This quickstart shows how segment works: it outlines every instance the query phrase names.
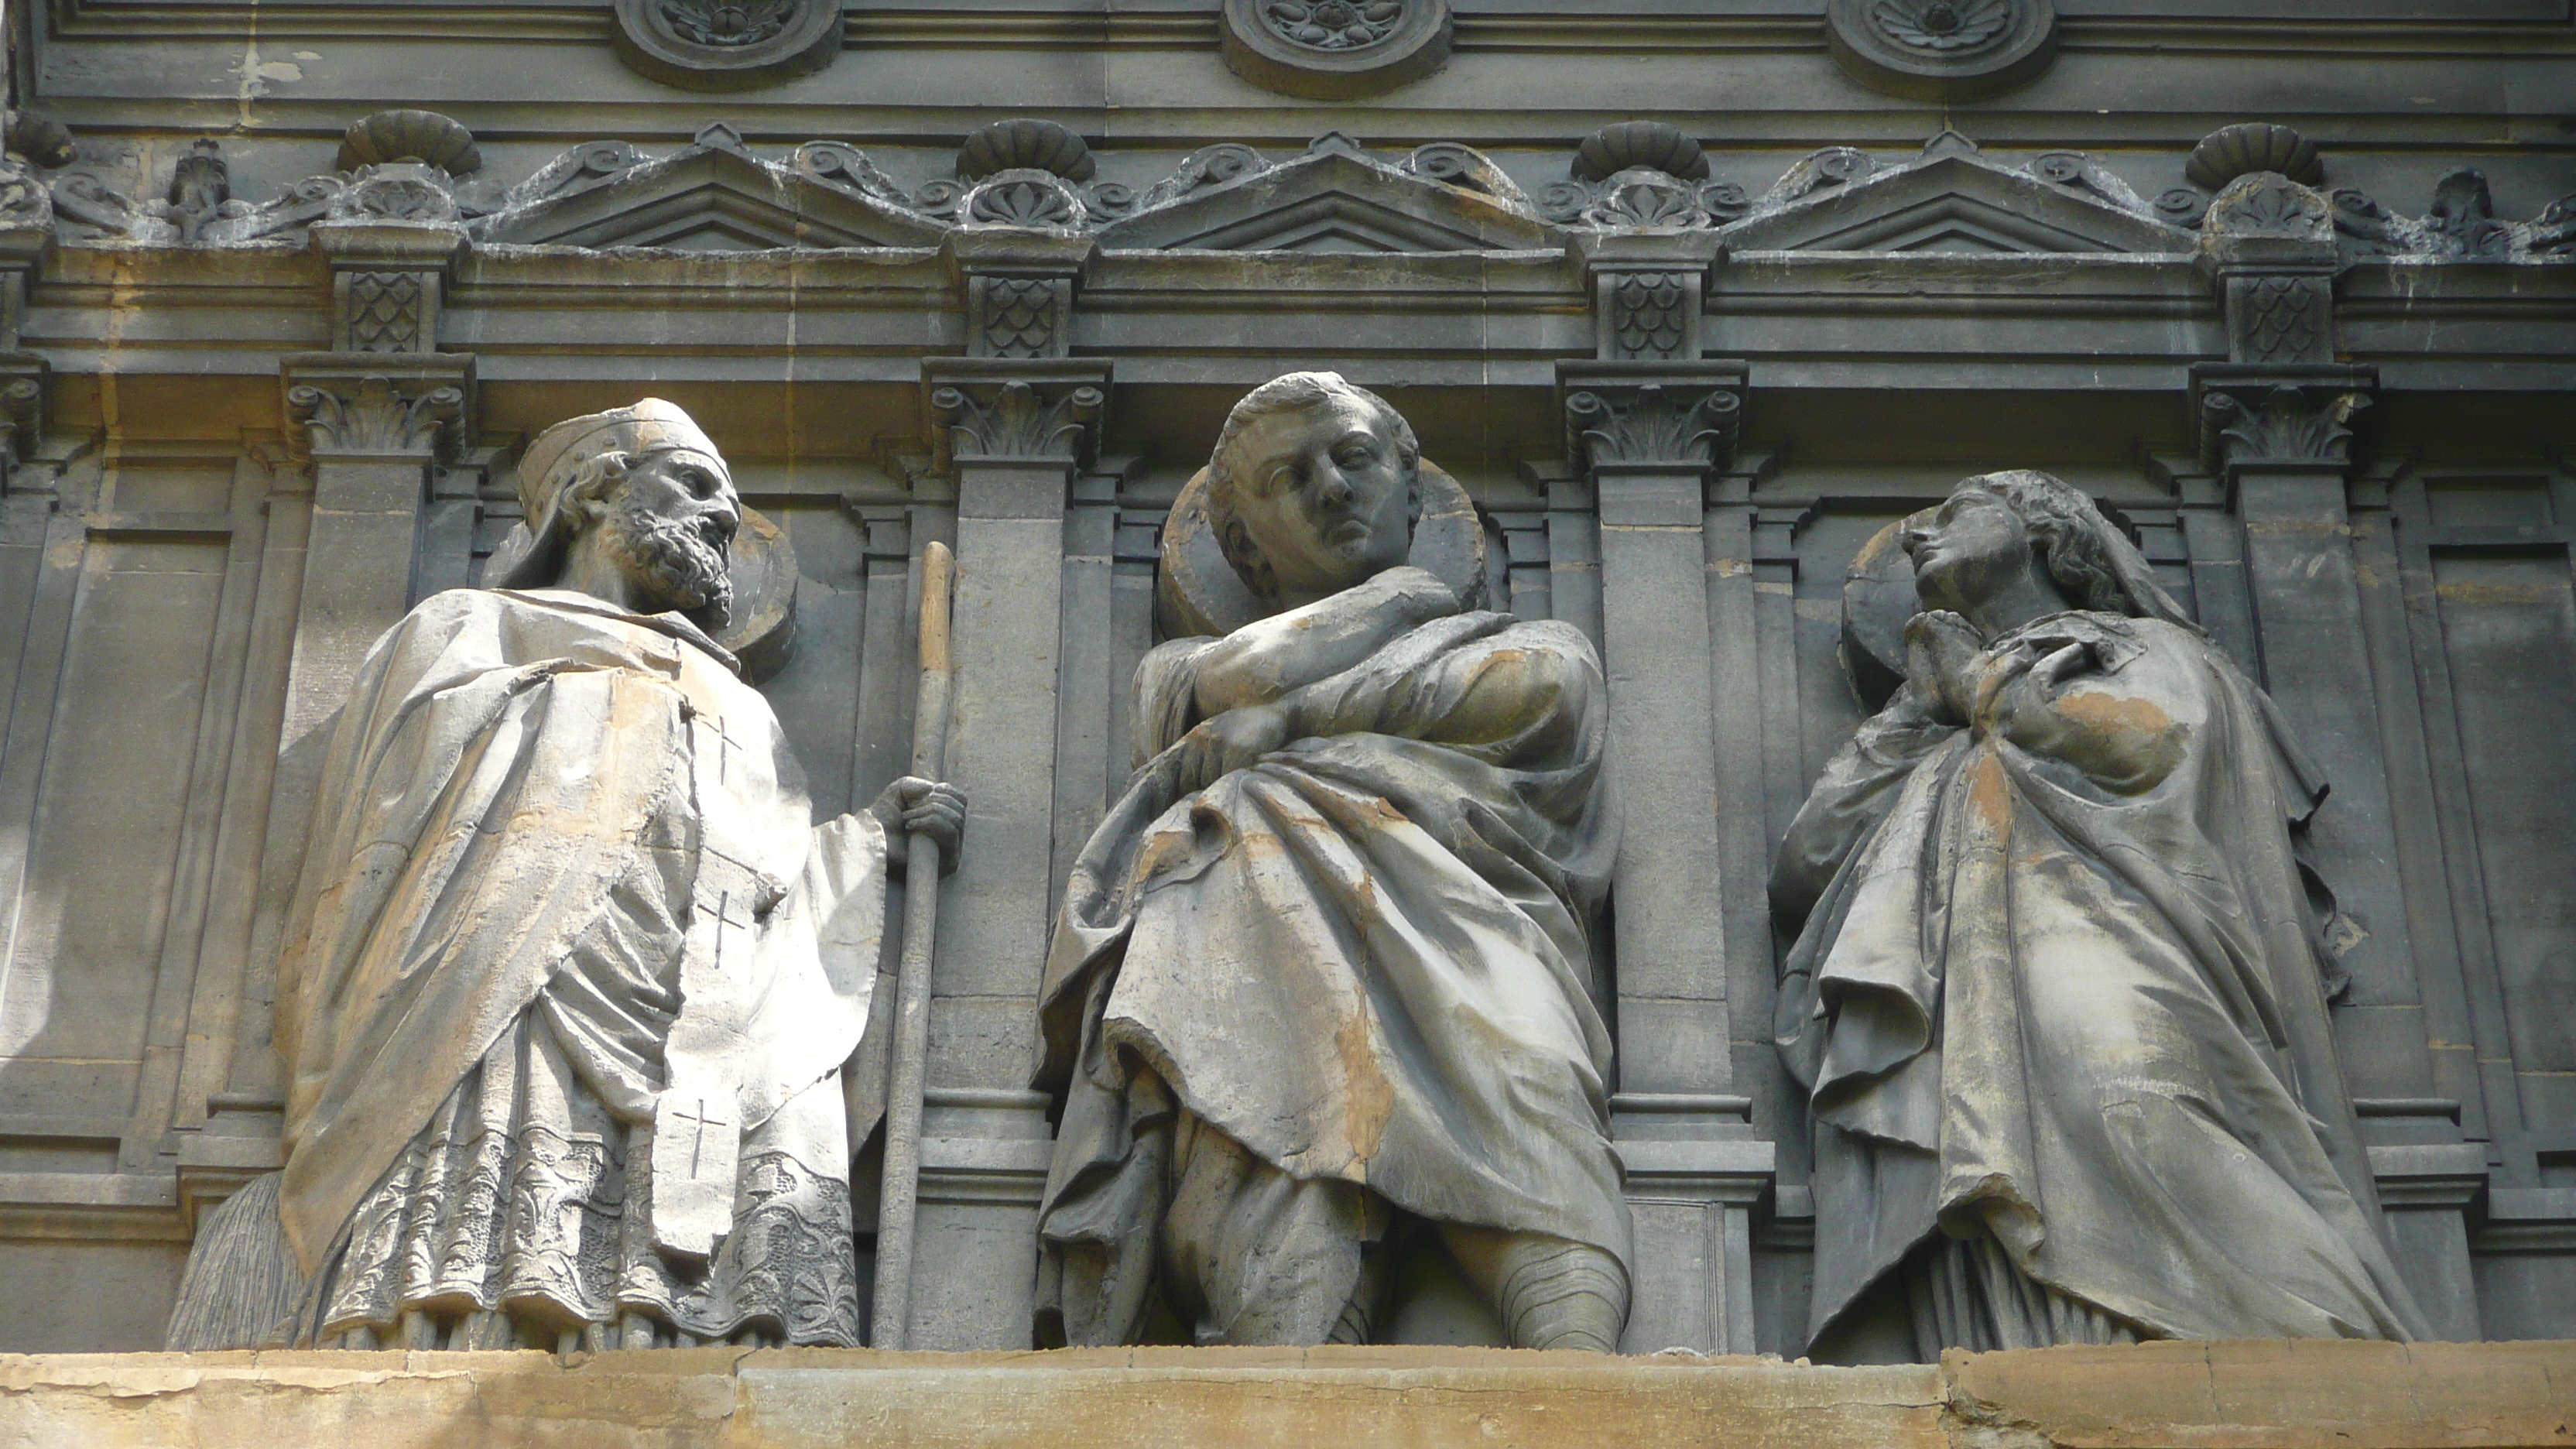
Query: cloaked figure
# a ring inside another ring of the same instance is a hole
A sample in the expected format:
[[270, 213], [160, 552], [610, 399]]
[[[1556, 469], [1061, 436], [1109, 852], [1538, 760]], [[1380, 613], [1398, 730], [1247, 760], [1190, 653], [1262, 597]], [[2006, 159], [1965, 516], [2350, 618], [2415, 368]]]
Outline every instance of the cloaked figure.
[[636, 1348], [726, 1340], [855, 1346], [862, 1338], [849, 1172], [852, 1145], [873, 1123], [849, 1121], [842, 1076], [870, 1017], [888, 872], [910, 828], [954, 845], [964, 801], [951, 787], [901, 779], [867, 811], [814, 825], [803, 777], [775, 714], [714, 639], [730, 606], [728, 555], [742, 508], [716, 445], [675, 405], [649, 400], [552, 426], [531, 443], [519, 469], [526, 524], [493, 558], [487, 587], [433, 595], [375, 643], [356, 673], [316, 787], [316, 811], [279, 966], [278, 1045], [288, 1071], [283, 1170], [236, 1193], [201, 1233], [171, 1326], [171, 1347]]
[[1147, 655], [1135, 679], [1138, 769], [1073, 867], [1044, 982], [1042, 1086], [1062, 1095], [1061, 1126], [1040, 1217], [1039, 1340], [1046, 1344], [1367, 1342], [1387, 1328], [1393, 1267], [1409, 1253], [1445, 1254], [1515, 1346], [1614, 1349], [1628, 1305], [1630, 1226], [1608, 1137], [1609, 1040], [1595, 1005], [1590, 929], [1617, 840], [1603, 793], [1604, 685], [1593, 647], [1575, 627], [1484, 611], [1411, 558], [1410, 504], [1424, 473], [1412, 429], [1383, 400], [1330, 374], [1290, 374], [1258, 388], [1232, 410], [1204, 476], [1207, 519], [1260, 616], [1228, 632], [1171, 640]]
[[1949, 1346], [1976, 1350], [2161, 1338], [2334, 1337], [2410, 1339], [2427, 1331], [2383, 1244], [2378, 1204], [2334, 1051], [2317, 923], [2296, 842], [2326, 789], [2268, 700], [2153, 580], [2144, 557], [2080, 492], [2044, 473], [2004, 472], [1969, 479], [1902, 533], [1924, 609], [1908, 623], [1906, 681], [1830, 762], [1788, 832], [1770, 884], [1776, 920], [1798, 931], [1778, 997], [1778, 1045], [1811, 1099], [1817, 1215], [1810, 1352], [1839, 1361], [1929, 1360]]

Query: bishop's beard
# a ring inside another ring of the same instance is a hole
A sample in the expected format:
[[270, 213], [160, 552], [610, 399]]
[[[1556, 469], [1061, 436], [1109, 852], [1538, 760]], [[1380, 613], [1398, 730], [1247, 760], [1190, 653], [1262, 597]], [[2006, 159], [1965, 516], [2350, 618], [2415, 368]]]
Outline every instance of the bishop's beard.
[[673, 519], [643, 508], [621, 507], [612, 522], [612, 548], [631, 577], [642, 581], [649, 596], [666, 608], [681, 612], [712, 633], [730, 623], [733, 593], [725, 547], [708, 524]]

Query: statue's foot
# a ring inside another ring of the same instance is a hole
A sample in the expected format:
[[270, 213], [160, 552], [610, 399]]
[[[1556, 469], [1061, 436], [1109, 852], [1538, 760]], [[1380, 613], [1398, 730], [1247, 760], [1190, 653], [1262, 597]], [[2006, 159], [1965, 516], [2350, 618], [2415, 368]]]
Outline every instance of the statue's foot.
[[1630, 1304], [1627, 1271], [1614, 1256], [1596, 1247], [1546, 1235], [1508, 1233], [1492, 1229], [1443, 1226], [1441, 1236], [1471, 1280], [1488, 1290], [1512, 1347], [1615, 1352]]

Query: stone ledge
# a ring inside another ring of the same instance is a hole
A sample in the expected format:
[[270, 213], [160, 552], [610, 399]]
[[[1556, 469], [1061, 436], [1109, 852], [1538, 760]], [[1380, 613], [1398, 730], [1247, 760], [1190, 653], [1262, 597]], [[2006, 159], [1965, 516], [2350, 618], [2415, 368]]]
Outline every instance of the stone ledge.
[[2576, 1445], [2576, 1342], [2404, 1346], [2337, 1342], [2249, 1342], [1950, 1355], [1941, 1366], [1836, 1369], [1750, 1358], [1623, 1358], [1442, 1348], [1134, 1350], [953, 1354], [719, 1348], [556, 1358], [544, 1353], [309, 1353], [0, 1356], [0, 1445], [133, 1449], [353, 1444], [372, 1449], [540, 1445], [553, 1449], [815, 1449], [879, 1445], [942, 1449], [1403, 1444], [1431, 1449], [1648, 1449], [1969, 1449], [2494, 1449]]

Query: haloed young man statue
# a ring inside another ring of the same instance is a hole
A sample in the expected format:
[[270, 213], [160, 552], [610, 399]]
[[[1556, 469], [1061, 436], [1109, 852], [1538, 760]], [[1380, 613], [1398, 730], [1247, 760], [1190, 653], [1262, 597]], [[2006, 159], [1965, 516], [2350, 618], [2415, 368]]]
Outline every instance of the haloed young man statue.
[[856, 1345], [860, 1327], [842, 1071], [867, 1022], [890, 850], [914, 827], [954, 846], [963, 799], [949, 787], [901, 779], [867, 811], [814, 826], [801, 773], [773, 712], [707, 632], [724, 627], [739, 500], [717, 449], [680, 408], [650, 400], [553, 426], [530, 444], [519, 473], [527, 530], [495, 557], [490, 587], [434, 595], [376, 643], [361, 666], [332, 736], [278, 974], [277, 1041], [289, 1073], [283, 1173], [245, 1187], [202, 1232], [170, 1331], [174, 1349], [293, 1345], [407, 1348], [650, 1347], [720, 1340]]
[[1604, 1096], [1610, 1044], [1593, 1003], [1588, 928], [1617, 842], [1600, 794], [1605, 688], [1593, 648], [1575, 627], [1474, 610], [1434, 574], [1407, 564], [1419, 452], [1411, 427], [1382, 400], [1332, 374], [1292, 374], [1262, 386], [1233, 408], [1205, 473], [1208, 517], [1233, 568], [1269, 613], [1229, 634], [1163, 643], [1139, 667], [1134, 715], [1142, 764], [1075, 865], [1047, 967], [1041, 1085], [1065, 1095], [1053, 1170], [1041, 1209], [1040, 1342], [1298, 1344], [1370, 1341], [1403, 1254], [1446, 1253], [1516, 1346], [1614, 1349], [1627, 1312], [1629, 1235]]
[[1924, 608], [1908, 625], [1908, 678], [1831, 762], [1788, 831], [1771, 883], [1775, 917], [1798, 934], [1778, 999], [1780, 1049], [1812, 1096], [1816, 1230], [1810, 1352], [1827, 1361], [1929, 1360], [1950, 1346], [1976, 1350], [2158, 1338], [2415, 1337], [2426, 1330], [2381, 1241], [2375, 1194], [2337, 1062], [2321, 979], [2324, 963], [2293, 843], [2325, 790], [2266, 698], [2154, 581], [2144, 557], [2078, 490], [2042, 473], [1972, 477], [1902, 534]]

